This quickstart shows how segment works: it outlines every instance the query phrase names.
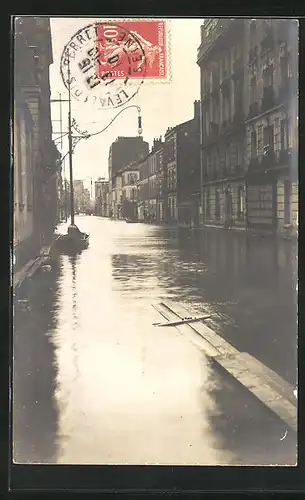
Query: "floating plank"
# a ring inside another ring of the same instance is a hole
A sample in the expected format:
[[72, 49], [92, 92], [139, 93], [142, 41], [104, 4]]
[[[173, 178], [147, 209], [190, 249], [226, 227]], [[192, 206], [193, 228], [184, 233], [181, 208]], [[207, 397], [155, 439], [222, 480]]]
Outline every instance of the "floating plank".
[[209, 318], [212, 316], [201, 316], [203, 317], [195, 318], [188, 318], [177, 321], [164, 323], [154, 323], [154, 326], [163, 327], [173, 326], [177, 326], [183, 324], [187, 324], [196, 322], [200, 321], [204, 321], [204, 320]]
[[[189, 335], [191, 330], [201, 337], [205, 342], [200, 345], [203, 349], [206, 355], [210, 356], [243, 386], [290, 427], [297, 432], [297, 401], [293, 393], [294, 388], [272, 370], [249, 354], [241, 352], [226, 341], [210, 328], [199, 322], [197, 322], [192, 325], [184, 324], [177, 327], [181, 332], [182, 328]], [[173, 322], [178, 322], [187, 316], [192, 316], [192, 312], [180, 304], [170, 302], [168, 303], [161, 303], [154, 307], [167, 320]]]

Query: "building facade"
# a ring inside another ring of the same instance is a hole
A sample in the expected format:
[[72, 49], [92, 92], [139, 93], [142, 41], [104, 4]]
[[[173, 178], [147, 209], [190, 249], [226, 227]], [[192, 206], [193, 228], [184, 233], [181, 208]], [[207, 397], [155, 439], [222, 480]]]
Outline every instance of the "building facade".
[[291, 20], [209, 19], [201, 26], [201, 44], [199, 48], [197, 61], [201, 70], [201, 146], [203, 221], [208, 225], [264, 231], [271, 233], [294, 233], [298, 222], [297, 138], [298, 134], [297, 89], [298, 68], [297, 23]]
[[165, 174], [164, 178], [165, 184], [165, 202], [164, 206], [165, 210], [165, 222], [169, 224], [176, 223], [177, 221], [177, 143], [178, 133], [176, 127], [172, 127], [167, 129], [164, 136], [164, 152]]
[[122, 217], [130, 219], [137, 219], [138, 217], [137, 209], [138, 195], [138, 189], [139, 171], [137, 162], [133, 162], [122, 171]]
[[245, 55], [244, 51], [245, 29], [246, 20], [242, 19], [233, 20], [227, 19], [207, 19], [201, 27], [201, 44], [198, 50], [198, 62], [201, 72], [201, 152], [203, 192], [202, 196], [204, 223], [229, 227], [245, 227], [245, 155], [244, 151], [245, 129], [244, 96], [245, 92], [244, 77]]
[[161, 137], [154, 140], [151, 150], [145, 159], [139, 164], [139, 180], [138, 187], [139, 191], [138, 212], [138, 219], [144, 221], [154, 223], [164, 223], [164, 190], [162, 182], [164, 181], [163, 162], [163, 148], [164, 144]]
[[13, 132], [14, 168], [14, 250], [17, 267], [36, 256], [43, 244], [50, 244], [54, 229], [58, 221], [58, 174], [60, 170], [60, 155], [52, 139], [52, 131], [50, 101], [50, 89], [49, 66], [53, 63], [50, 24], [50, 20], [45, 17], [28, 16], [16, 18], [15, 26], [14, 65], [14, 128]]
[[74, 191], [74, 206], [75, 212], [76, 214], [81, 213], [91, 213], [91, 201], [90, 190], [84, 187], [84, 182], [81, 180], [75, 180], [73, 181]]
[[138, 192], [138, 220], [144, 222], [148, 221], [149, 192], [149, 158], [150, 152], [139, 164], [139, 169]]
[[110, 217], [116, 219], [123, 219], [122, 204], [122, 198], [123, 194], [122, 185], [122, 174], [121, 172], [117, 172], [112, 178], [111, 185], [112, 183], [112, 189], [110, 194], [111, 196], [110, 213]]
[[247, 226], [251, 229], [257, 228], [285, 235], [296, 233], [298, 225], [298, 98], [298, 31], [297, 22], [293, 20], [247, 20], [244, 44], [246, 59], [246, 109], [247, 113], [246, 126], [246, 151], [247, 173], [246, 177], [247, 203]]
[[194, 101], [194, 118], [177, 126], [177, 220], [180, 226], [199, 226], [200, 188], [200, 101]]
[[109, 217], [109, 183], [106, 179], [100, 178], [95, 182], [95, 215], [97, 215], [103, 217]]

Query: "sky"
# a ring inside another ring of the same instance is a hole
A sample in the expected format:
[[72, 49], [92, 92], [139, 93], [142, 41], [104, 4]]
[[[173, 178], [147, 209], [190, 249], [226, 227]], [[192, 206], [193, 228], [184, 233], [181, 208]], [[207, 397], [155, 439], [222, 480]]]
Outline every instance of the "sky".
[[[141, 106], [143, 138], [151, 146], [154, 138], [164, 135], [167, 128], [178, 124], [192, 118], [194, 111], [194, 101], [200, 98], [200, 70], [196, 63], [197, 55], [197, 49], [200, 44], [200, 29], [203, 19], [168, 19], [166, 23], [166, 28], [169, 32], [168, 58], [170, 62], [171, 78], [169, 82], [153, 82], [145, 80], [135, 97], [123, 106], [115, 109], [107, 109], [99, 110], [91, 103], [80, 102], [72, 98], [72, 116], [76, 121], [80, 129], [90, 132], [97, 132], [106, 126], [122, 108], [132, 104]], [[137, 136], [137, 112], [135, 108], [131, 108], [122, 113], [110, 126], [105, 132], [87, 140], [81, 140], [76, 147], [73, 159], [74, 179], [83, 179], [85, 184], [88, 188], [92, 177], [93, 182], [99, 177], [108, 177], [108, 157], [110, 144], [115, 141], [118, 136]], [[62, 99], [67, 99], [68, 94], [63, 82], [60, 70], [60, 62], [63, 49], [77, 31], [97, 20], [93, 18], [51, 18], [51, 24], [53, 55], [53, 63], [50, 67], [51, 99], [58, 99], [60, 92]], [[58, 103], [52, 102], [53, 139], [59, 137], [60, 125], [60, 108]], [[67, 131], [67, 120], [68, 108], [67, 103], [62, 103], [63, 131]], [[64, 137], [62, 151], [64, 155], [68, 150], [68, 141]], [[66, 160], [65, 165], [66, 175], [68, 163]]]

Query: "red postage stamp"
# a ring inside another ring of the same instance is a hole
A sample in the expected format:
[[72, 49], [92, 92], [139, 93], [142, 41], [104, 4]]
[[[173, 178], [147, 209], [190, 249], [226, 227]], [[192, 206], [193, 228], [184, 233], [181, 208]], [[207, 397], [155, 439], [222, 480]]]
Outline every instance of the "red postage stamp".
[[[168, 64], [167, 43], [166, 20], [128, 20], [122, 19], [114, 22], [113, 24], [100, 22], [97, 25], [97, 46], [99, 57], [96, 65], [97, 77], [106, 80], [113, 78], [120, 79], [128, 78], [133, 79], [139, 78], [139, 73], [144, 79], [157, 80], [166, 80], [168, 77]], [[142, 71], [145, 65], [145, 72]], [[128, 68], [133, 67], [132, 71]]]

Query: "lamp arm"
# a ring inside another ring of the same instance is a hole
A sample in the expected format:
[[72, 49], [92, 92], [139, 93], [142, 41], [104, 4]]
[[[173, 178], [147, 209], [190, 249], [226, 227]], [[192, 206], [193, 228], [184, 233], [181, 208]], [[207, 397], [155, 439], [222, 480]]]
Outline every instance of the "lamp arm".
[[108, 123], [106, 127], [105, 127], [101, 130], [97, 132], [82, 136], [79, 137], [84, 138], [86, 139], [97, 135], [98, 135], [102, 133], [115, 121], [118, 116], [126, 110], [130, 108], [135, 108], [139, 111], [138, 112], [140, 116], [141, 109], [139, 106], [135, 105], [131, 105], [124, 108], [117, 113], [112, 120]]
[[[74, 150], [76, 146], [81, 139], [87, 139], [93, 136], [94, 136], [98, 135], [102, 133], [115, 121], [118, 116], [126, 110], [130, 108], [136, 108], [139, 114], [138, 121], [138, 129], [140, 134], [142, 132], [141, 123], [141, 119], [140, 112], [141, 114], [141, 109], [139, 106], [135, 105], [129, 105], [118, 112], [110, 122], [101, 130], [95, 133], [84, 135], [74, 136], [74, 138], [79, 140], [75, 143], [75, 144], [72, 150], [74, 153]], [[60, 161], [62, 162], [69, 153], [69, 150]]]

